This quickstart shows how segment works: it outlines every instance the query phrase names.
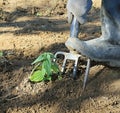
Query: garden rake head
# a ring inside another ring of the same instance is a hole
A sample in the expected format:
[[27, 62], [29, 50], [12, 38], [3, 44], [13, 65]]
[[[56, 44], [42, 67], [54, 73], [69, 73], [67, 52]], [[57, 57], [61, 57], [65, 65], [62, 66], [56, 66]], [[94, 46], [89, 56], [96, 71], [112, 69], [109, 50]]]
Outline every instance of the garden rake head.
[[59, 51], [61, 52], [57, 52], [55, 55], [55, 59], [56, 57], [57, 59], [58, 55], [63, 55], [64, 57], [63, 63], [61, 68], [61, 72], [64, 73], [65, 72], [66, 64], [67, 60], [71, 60], [75, 62], [74, 64], [73, 73], [73, 77], [76, 78], [77, 69], [78, 61], [81, 55], [77, 54], [70, 53]]
[[[56, 59], [58, 55], [63, 55], [64, 57], [63, 64], [62, 65], [61, 72], [64, 73], [66, 65], [66, 61], [68, 60], [72, 60], [76, 63], [74, 63], [73, 74], [73, 78], [76, 78], [77, 71], [78, 61], [80, 57], [81, 59], [82, 55], [75, 53], [74, 50], [70, 50], [70, 53], [65, 52], [61, 52], [61, 51], [56, 53], [55, 55]], [[77, 38], [80, 31], [80, 24], [75, 17], [73, 17], [72, 22], [70, 28], [70, 38]], [[90, 66], [90, 60], [88, 57], [86, 68], [84, 79], [83, 84], [83, 91], [85, 88], [87, 79], [89, 74]], [[69, 47], [68, 49], [70, 49]]]
[[[55, 58], [59, 57], [57, 56], [60, 55], [64, 56], [63, 64], [62, 64], [61, 68], [61, 72], [64, 73], [65, 72], [66, 64], [67, 60], [71, 60], [74, 61], [73, 74], [73, 78], [75, 79], [77, 75], [78, 61], [82, 56], [83, 55], [72, 53], [70, 51], [70, 53], [59, 51], [61, 52], [56, 52], [55, 54]], [[85, 74], [83, 84], [83, 91], [85, 88], [87, 79], [89, 74], [90, 66], [90, 59], [88, 59], [87, 62]], [[56, 59], [55, 60], [56, 62]]]

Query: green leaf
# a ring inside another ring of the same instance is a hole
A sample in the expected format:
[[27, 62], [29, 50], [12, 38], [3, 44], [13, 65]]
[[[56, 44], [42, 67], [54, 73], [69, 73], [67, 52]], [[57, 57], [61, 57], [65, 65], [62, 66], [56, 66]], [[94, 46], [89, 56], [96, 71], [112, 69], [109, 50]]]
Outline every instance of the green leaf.
[[48, 60], [47, 60], [43, 62], [42, 67], [43, 68], [46, 70], [46, 73], [49, 77], [52, 73], [51, 68], [51, 65]]
[[32, 65], [35, 64], [35, 66], [31, 73], [32, 73], [30, 77], [30, 80], [34, 82], [45, 81], [46, 80], [51, 81], [52, 79], [52, 75], [53, 73], [57, 73], [60, 72], [58, 65], [57, 66], [56, 62], [53, 62], [53, 59], [55, 59], [54, 55], [52, 53], [46, 52], [42, 54], [32, 63]]
[[45, 75], [45, 70], [44, 69], [40, 70], [42, 71], [38, 70], [34, 72], [33, 73], [30, 77], [30, 80], [34, 82], [38, 82], [43, 80]]
[[38, 65], [35, 69], [36, 70], [42, 70], [42, 65]]
[[49, 60], [47, 61], [51, 62], [51, 60], [55, 58], [53, 54], [48, 52], [46, 52], [42, 54], [32, 63], [32, 65], [37, 63], [40, 62], [44, 61], [45, 60]]
[[3, 57], [3, 53], [4, 52], [0, 51], [0, 57]]
[[51, 53], [49, 53], [51, 59], [54, 59], [56, 57]]
[[32, 64], [32, 65], [42, 61], [45, 59], [44, 55], [43, 54], [39, 56]]
[[48, 76], [44, 78], [44, 81], [51, 81], [52, 79], [52, 77], [50, 76]]
[[55, 62], [52, 62], [51, 68], [53, 72], [57, 73], [61, 71], [60, 70], [58, 66]]
[[51, 58], [50, 53], [47, 53], [46, 55], [46, 59], [47, 59], [49, 64], [51, 65]]

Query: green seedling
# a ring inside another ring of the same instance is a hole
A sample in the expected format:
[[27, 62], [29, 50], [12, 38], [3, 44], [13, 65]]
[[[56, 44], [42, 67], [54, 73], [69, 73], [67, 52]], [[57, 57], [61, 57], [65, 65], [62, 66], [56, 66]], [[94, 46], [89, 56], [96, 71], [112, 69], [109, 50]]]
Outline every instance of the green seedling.
[[4, 55], [2, 51], [0, 51], [0, 63], [4, 63], [6, 61], [6, 57], [5, 59]]
[[[58, 75], [60, 72], [58, 65], [57, 66], [56, 62], [54, 62], [55, 57], [54, 56], [52, 53], [47, 52], [42, 54], [31, 64], [35, 66], [34, 67], [31, 73], [30, 77], [30, 81], [34, 82], [47, 81], [51, 81], [54, 75]], [[60, 79], [61, 79], [61, 77], [57, 77]]]
[[3, 57], [3, 53], [4, 52], [0, 51], [0, 58]]

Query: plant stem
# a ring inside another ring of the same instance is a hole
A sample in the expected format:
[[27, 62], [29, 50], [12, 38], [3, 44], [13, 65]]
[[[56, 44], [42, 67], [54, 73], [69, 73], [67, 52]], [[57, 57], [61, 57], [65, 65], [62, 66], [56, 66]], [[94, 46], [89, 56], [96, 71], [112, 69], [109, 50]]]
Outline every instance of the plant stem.
[[31, 74], [29, 75], [31, 76], [35, 70], [40, 64], [39, 62], [32, 70]]

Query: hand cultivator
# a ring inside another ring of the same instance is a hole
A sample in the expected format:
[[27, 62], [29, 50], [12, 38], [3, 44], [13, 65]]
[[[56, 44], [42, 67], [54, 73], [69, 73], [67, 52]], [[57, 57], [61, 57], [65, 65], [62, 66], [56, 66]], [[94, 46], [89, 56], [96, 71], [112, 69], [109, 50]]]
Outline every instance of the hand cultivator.
[[[72, 60], [76, 63], [74, 63], [73, 74], [73, 78], [76, 78], [77, 73], [77, 69], [78, 63], [79, 58], [81, 58], [81, 55], [80, 54], [70, 53], [64, 52], [60, 51], [62, 52], [57, 52], [55, 55], [56, 59], [58, 55], [63, 55], [64, 57], [63, 63], [61, 68], [61, 72], [64, 73], [65, 72], [66, 62], [68, 60]], [[85, 74], [84, 78], [83, 87], [83, 91], [85, 88], [87, 79], [89, 74], [90, 66], [90, 59], [88, 59], [87, 62]]]
[[[63, 64], [62, 65], [61, 72], [64, 73], [66, 65], [66, 61], [69, 60], [70, 60], [74, 61], [73, 76], [73, 78], [76, 78], [77, 70], [78, 62], [79, 58], [80, 58], [83, 56], [77, 53], [73, 50], [70, 50], [72, 49], [68, 47], [70, 51], [70, 53], [59, 51], [60, 52], [56, 52], [55, 57], [56, 59], [58, 55], [60, 55], [64, 56]], [[70, 30], [70, 38], [73, 38], [76, 37], [74, 38], [78, 37], [79, 29], [80, 26], [78, 20], [77, 22], [76, 18], [73, 18], [73, 19]], [[86, 68], [84, 79], [83, 84], [83, 91], [85, 88], [87, 79], [89, 74], [90, 66], [90, 60], [88, 57]]]

